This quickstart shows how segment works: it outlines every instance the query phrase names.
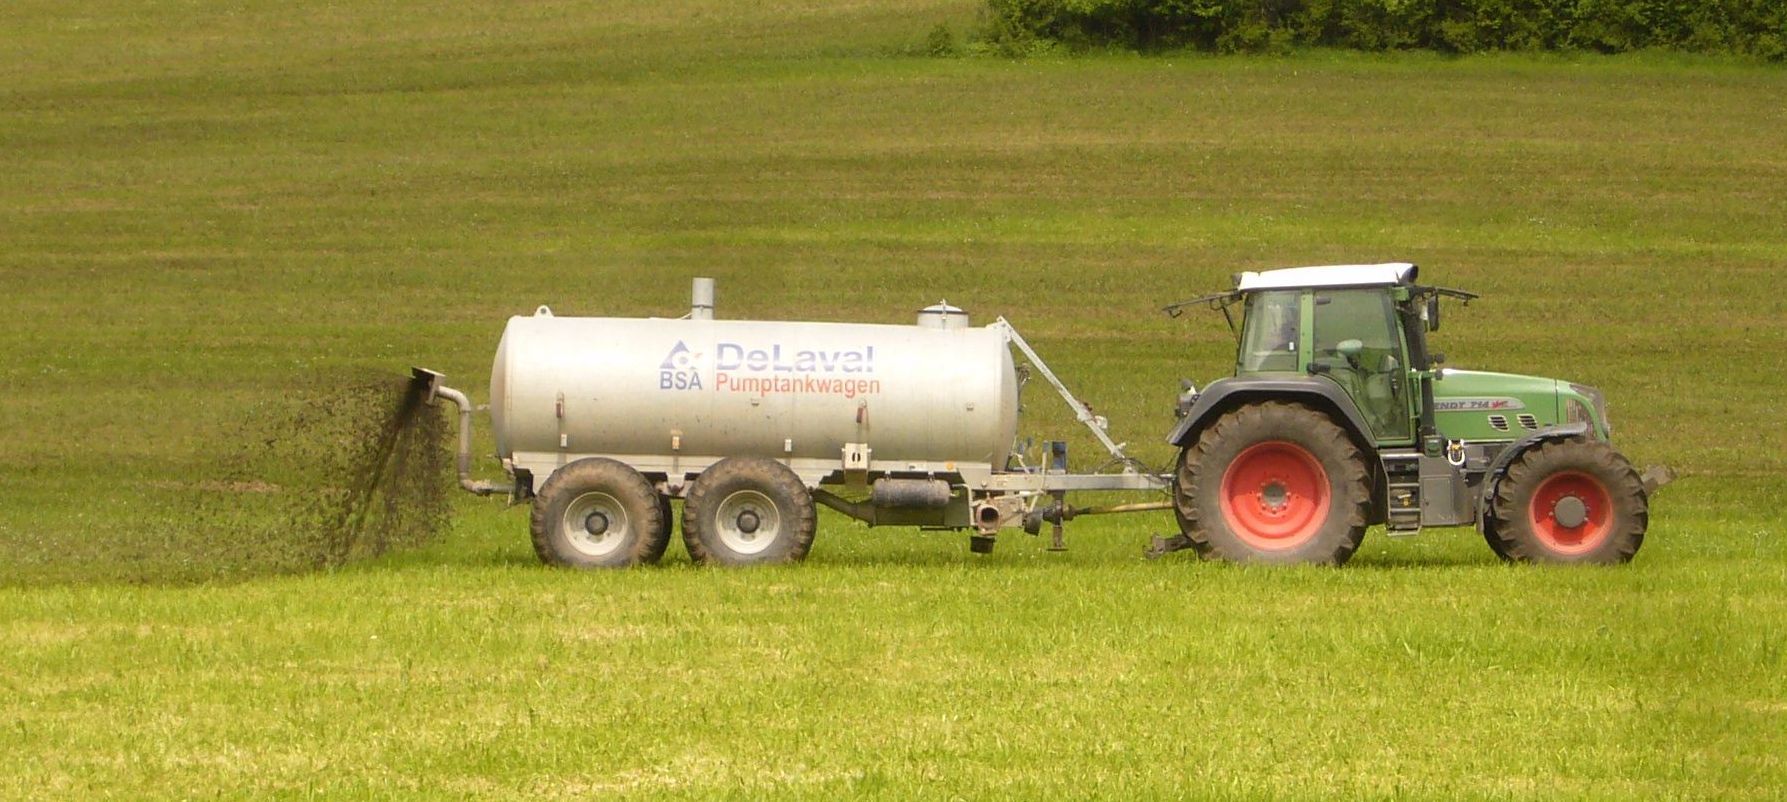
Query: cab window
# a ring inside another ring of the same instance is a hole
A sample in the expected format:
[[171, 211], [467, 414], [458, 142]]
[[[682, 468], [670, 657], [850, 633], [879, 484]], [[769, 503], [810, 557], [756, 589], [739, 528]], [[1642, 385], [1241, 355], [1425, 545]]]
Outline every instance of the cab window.
[[[1378, 436], [1388, 438], [1409, 437], [1409, 400], [1407, 394], [1406, 360], [1397, 327], [1394, 302], [1386, 291], [1361, 289], [1317, 291], [1314, 300], [1311, 361], [1325, 365], [1327, 375], [1345, 388]], [[1348, 340], [1357, 340], [1362, 347], [1351, 357], [1341, 354], [1340, 344]]]
[[1300, 337], [1299, 316], [1299, 293], [1295, 291], [1256, 292], [1247, 298], [1239, 362], [1239, 372], [1297, 371], [1299, 367], [1297, 350]]

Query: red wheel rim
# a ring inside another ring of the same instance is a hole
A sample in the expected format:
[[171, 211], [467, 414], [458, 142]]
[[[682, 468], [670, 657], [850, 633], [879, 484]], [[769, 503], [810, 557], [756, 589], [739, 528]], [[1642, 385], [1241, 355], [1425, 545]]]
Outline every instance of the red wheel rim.
[[1325, 470], [1307, 449], [1286, 441], [1267, 441], [1248, 447], [1231, 462], [1222, 478], [1219, 500], [1221, 512], [1230, 530], [1247, 545], [1258, 550], [1275, 551], [1295, 549], [1312, 540], [1327, 517], [1330, 504], [1329, 482]]
[[1591, 476], [1578, 472], [1562, 472], [1546, 478], [1533, 493], [1528, 510], [1529, 522], [1536, 537], [1544, 546], [1560, 554], [1580, 554], [1593, 550], [1606, 540], [1613, 527], [1612, 501], [1610, 493], [1600, 481]]

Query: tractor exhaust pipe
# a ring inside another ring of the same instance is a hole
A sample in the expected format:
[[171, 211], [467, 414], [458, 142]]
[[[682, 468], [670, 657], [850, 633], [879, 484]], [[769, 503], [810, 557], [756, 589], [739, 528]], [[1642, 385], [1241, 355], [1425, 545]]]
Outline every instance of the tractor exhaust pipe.
[[456, 465], [459, 486], [466, 491], [482, 496], [501, 494], [513, 494], [515, 487], [512, 483], [496, 483], [483, 480], [475, 480], [471, 476], [472, 419], [473, 407], [467, 396], [463, 392], [441, 384], [444, 374], [422, 368], [412, 368], [412, 388], [421, 394], [423, 403], [431, 403], [438, 397], [452, 402], [458, 407], [458, 441]]

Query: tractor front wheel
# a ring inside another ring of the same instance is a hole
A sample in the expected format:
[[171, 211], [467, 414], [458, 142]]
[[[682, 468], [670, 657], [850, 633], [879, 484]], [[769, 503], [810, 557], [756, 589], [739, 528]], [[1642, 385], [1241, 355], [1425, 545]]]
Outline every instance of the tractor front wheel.
[[1641, 546], [1648, 523], [1647, 497], [1638, 474], [1624, 457], [1606, 443], [1577, 438], [1541, 443], [1524, 451], [1510, 464], [1491, 501], [1492, 518], [1485, 521], [1484, 535], [1497, 554], [1508, 560], [1523, 562], [1615, 564], [1629, 561]]
[[1368, 477], [1361, 454], [1344, 430], [1323, 413], [1298, 403], [1267, 402], [1230, 411], [1205, 428], [1194, 443], [1182, 451], [1175, 479], [1175, 514], [1183, 533], [1202, 556], [1240, 562], [1343, 564], [1353, 555], [1363, 538], [1370, 504]]

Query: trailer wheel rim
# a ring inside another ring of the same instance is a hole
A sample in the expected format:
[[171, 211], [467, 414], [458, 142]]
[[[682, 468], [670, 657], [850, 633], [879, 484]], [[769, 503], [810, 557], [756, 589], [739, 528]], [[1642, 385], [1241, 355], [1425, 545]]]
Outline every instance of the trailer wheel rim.
[[561, 522], [561, 529], [569, 545], [581, 554], [591, 557], [604, 557], [622, 549], [629, 540], [632, 533], [633, 523], [620, 502], [612, 495], [597, 490], [580, 494], [566, 506]]
[[1613, 528], [1613, 514], [1611, 494], [1602, 482], [1585, 473], [1570, 471], [1548, 476], [1534, 491], [1528, 506], [1529, 523], [1534, 534], [1543, 546], [1559, 554], [1574, 555], [1592, 551], [1606, 541]]
[[1285, 441], [1267, 441], [1247, 447], [1226, 468], [1221, 481], [1219, 504], [1221, 513], [1231, 532], [1249, 547], [1264, 551], [1283, 551], [1297, 548], [1313, 540], [1327, 518], [1331, 502], [1328, 476], [1320, 463], [1307, 448]]
[[763, 493], [753, 490], [738, 490], [726, 496], [715, 509], [715, 529], [721, 542], [729, 549], [738, 554], [753, 555], [767, 550], [780, 538], [782, 530], [782, 517], [774, 502]]

